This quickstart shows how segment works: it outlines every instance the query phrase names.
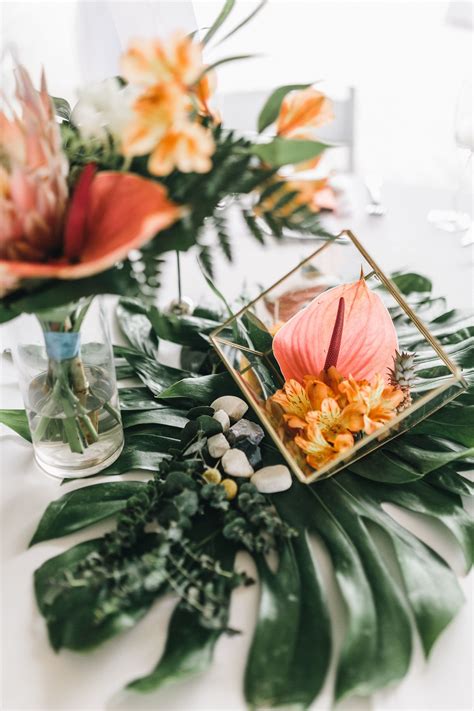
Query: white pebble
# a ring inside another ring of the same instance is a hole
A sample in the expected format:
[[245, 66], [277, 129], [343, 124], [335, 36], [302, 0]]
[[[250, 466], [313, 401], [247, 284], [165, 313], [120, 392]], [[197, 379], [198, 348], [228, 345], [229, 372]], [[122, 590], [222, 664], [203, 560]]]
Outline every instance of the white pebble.
[[207, 445], [210, 456], [217, 459], [222, 457], [229, 448], [230, 450], [230, 446], [225, 436], [221, 433], [215, 435], [210, 437], [207, 441]]
[[228, 395], [230, 396], [221, 396], [211, 403], [211, 407], [216, 411], [223, 410], [228, 416], [232, 422], [235, 422], [242, 418], [248, 409], [247, 403], [239, 397]]
[[243, 451], [236, 449], [231, 449], [226, 452], [222, 458], [222, 466], [226, 474], [235, 477], [250, 477], [254, 472], [245, 453]]
[[222, 410], [218, 410], [214, 413], [213, 417], [216, 421], [220, 423], [224, 432], [228, 430], [230, 426], [230, 419], [228, 415], [225, 411], [221, 409]]
[[259, 470], [251, 477], [251, 481], [260, 493], [269, 494], [284, 491], [290, 488], [292, 484], [292, 479], [291, 474], [287, 466], [283, 465], [266, 466]]

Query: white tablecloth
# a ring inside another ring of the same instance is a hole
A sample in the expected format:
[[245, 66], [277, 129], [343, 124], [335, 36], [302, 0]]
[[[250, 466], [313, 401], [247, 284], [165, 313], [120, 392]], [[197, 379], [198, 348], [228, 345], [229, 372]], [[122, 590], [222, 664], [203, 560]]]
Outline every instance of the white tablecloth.
[[[158, 603], [136, 627], [85, 656], [67, 651], [55, 654], [48, 645], [45, 625], [36, 608], [32, 588], [32, 572], [48, 558], [81, 541], [97, 535], [111, 527], [111, 522], [98, 525], [92, 529], [27, 549], [27, 544], [47, 504], [67, 491], [41, 473], [33, 463], [31, 447], [16, 436], [2, 429], [1, 441], [2, 619], [1, 693], [2, 709], [36, 711], [93, 709], [98, 711], [115, 709], [238, 710], [245, 708], [242, 692], [242, 677], [256, 612], [257, 585], [234, 593], [230, 625], [243, 631], [240, 636], [219, 640], [212, 669], [201, 677], [143, 696], [120, 691], [127, 682], [153, 668], [162, 651], [168, 619], [174, 604], [172, 598]], [[336, 221], [339, 227], [350, 227], [387, 272], [400, 267], [424, 272], [433, 279], [435, 292], [447, 296], [450, 307], [472, 306], [473, 294], [473, 252], [460, 246], [460, 236], [441, 233], [427, 223], [425, 214], [433, 207], [449, 207], [450, 196], [446, 193], [397, 185], [386, 185], [383, 194], [389, 212], [382, 218], [368, 217], [363, 210], [365, 196], [361, 187], [354, 184], [354, 212]], [[440, 638], [428, 663], [423, 660], [419, 640], [415, 637], [413, 659], [409, 673], [403, 681], [369, 699], [356, 699], [341, 703], [340, 709], [412, 711], [424, 709], [463, 710], [472, 708], [472, 577], [460, 581], [468, 602]], [[243, 226], [236, 222], [233, 227], [236, 258], [234, 266], [218, 263], [218, 282], [230, 297], [240, 294], [242, 283], [269, 285], [314, 248], [314, 244], [287, 243], [265, 251], [247, 236]], [[465, 573], [461, 553], [446, 530], [417, 516], [395, 511], [395, 515], [446, 559], [461, 577]], [[343, 607], [325, 554], [315, 543], [314, 549], [326, 581], [338, 647], [343, 631]], [[22, 407], [13, 366], [5, 357], [1, 358], [2, 407]], [[190, 254], [183, 257], [184, 292], [197, 299], [202, 295], [212, 300]], [[165, 303], [175, 294], [175, 274], [172, 255], [161, 295]], [[330, 709], [334, 667], [314, 708]], [[8, 342], [8, 332], [16, 327], [14, 323], [2, 328], [4, 348]], [[71, 484], [75, 488], [91, 482]], [[120, 338], [114, 327], [115, 343]], [[252, 564], [242, 556], [244, 566]], [[138, 473], [127, 478], [142, 478]]]

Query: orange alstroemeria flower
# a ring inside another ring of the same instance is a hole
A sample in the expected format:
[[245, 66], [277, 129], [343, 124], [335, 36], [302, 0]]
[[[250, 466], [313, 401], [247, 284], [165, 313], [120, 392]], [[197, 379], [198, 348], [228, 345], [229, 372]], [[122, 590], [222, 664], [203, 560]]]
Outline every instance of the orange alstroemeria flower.
[[84, 170], [76, 186], [65, 220], [62, 250], [60, 256], [50, 256], [42, 261], [28, 260], [0, 260], [0, 271], [2, 281], [41, 278], [74, 279], [86, 277], [105, 270], [126, 257], [129, 251], [144, 244], [158, 232], [170, 226], [180, 215], [180, 209], [168, 200], [165, 187], [135, 175], [115, 172], [102, 172], [95, 174], [95, 168], [90, 164]]
[[322, 93], [310, 87], [304, 90], [292, 91], [286, 95], [282, 102], [276, 126], [277, 135], [289, 138], [309, 138], [313, 130], [326, 124], [334, 118], [331, 101]]
[[320, 428], [314, 421], [308, 424], [306, 431], [306, 437], [300, 436], [295, 436], [295, 444], [307, 454], [307, 463], [313, 468], [317, 470], [333, 459], [341, 452], [351, 448], [354, 444], [354, 440], [352, 434], [348, 433], [337, 435], [332, 444], [327, 441]]
[[202, 58], [202, 46], [181, 32], [176, 32], [168, 40], [152, 39], [142, 39], [131, 42], [121, 61], [121, 69], [122, 75], [129, 83], [147, 86], [163, 83], [175, 82], [184, 87], [189, 87], [195, 83], [205, 69]]
[[363, 418], [365, 410], [364, 406], [357, 403], [350, 404], [341, 409], [338, 403], [335, 399], [329, 397], [324, 399], [319, 410], [312, 411], [307, 414], [306, 418], [307, 424], [316, 424], [329, 442], [334, 443], [338, 436], [350, 432], [354, 433], [358, 432], [363, 428], [364, 422]]
[[205, 116], [211, 117], [215, 123], [220, 123], [221, 120], [219, 112], [210, 106], [210, 100], [215, 92], [217, 84], [216, 73], [212, 69], [205, 74], [201, 78], [197, 84], [193, 92], [197, 102], [199, 113]]
[[215, 149], [215, 144], [210, 132], [199, 124], [186, 122], [169, 130], [163, 137], [151, 154], [148, 164], [148, 168], [153, 175], [164, 176], [176, 169], [184, 173], [194, 172], [199, 173], [206, 173], [211, 169], [212, 165], [211, 157]]
[[122, 150], [125, 156], [134, 156], [143, 155], [151, 152], [169, 129], [177, 122], [183, 122], [187, 119], [191, 106], [190, 99], [176, 83], [161, 83], [151, 87], [138, 97], [133, 106], [134, 117], [130, 124], [126, 127], [122, 141]]
[[387, 385], [385, 379], [377, 374], [371, 383], [366, 382], [356, 383], [352, 377], [340, 384], [340, 389], [347, 397], [351, 403], [364, 407], [363, 424], [361, 428], [368, 435], [379, 429], [396, 415], [398, 406], [401, 404], [405, 396], [401, 389], [393, 386]]
[[280, 405], [284, 411], [284, 418], [289, 427], [302, 429], [306, 427], [305, 417], [312, 409], [311, 402], [304, 387], [295, 380], [290, 380], [284, 383], [283, 389], [277, 391], [271, 398], [272, 401]]

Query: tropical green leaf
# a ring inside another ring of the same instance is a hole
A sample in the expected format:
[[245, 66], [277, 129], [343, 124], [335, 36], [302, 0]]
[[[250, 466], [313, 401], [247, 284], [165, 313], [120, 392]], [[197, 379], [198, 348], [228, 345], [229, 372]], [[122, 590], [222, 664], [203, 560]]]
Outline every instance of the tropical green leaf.
[[56, 116], [57, 116], [69, 122], [71, 118], [71, 107], [67, 100], [59, 97], [49, 96], [53, 104]]
[[460, 405], [455, 402], [447, 405], [433, 414], [426, 420], [422, 422], [414, 428], [413, 433], [431, 435], [442, 437], [446, 437], [467, 447], [474, 447], [474, 405]]
[[186, 414], [186, 410], [179, 410], [162, 405], [157, 408], [140, 411], [125, 411], [123, 414], [123, 424], [125, 429], [145, 425], [159, 425], [166, 426], [170, 431], [174, 431], [178, 428], [183, 428], [188, 421]]
[[226, 0], [219, 14], [207, 32], [202, 41], [202, 43], [204, 46], [209, 43], [209, 42], [225, 21], [228, 16], [232, 10], [235, 4], [235, 0]]
[[265, 130], [268, 126], [275, 122], [278, 116], [282, 102], [285, 97], [290, 91], [297, 90], [302, 90], [311, 86], [311, 82], [304, 84], [290, 84], [281, 86], [274, 90], [268, 98], [259, 115], [258, 120], [258, 132], [260, 133]]
[[131, 411], [157, 409], [161, 408], [162, 406], [155, 398], [155, 397], [147, 387], [138, 386], [140, 387], [124, 388], [118, 388], [120, 407], [122, 411]]
[[185, 346], [189, 346], [195, 349], [207, 350], [209, 347], [206, 336], [218, 327], [221, 323], [193, 315], [180, 317], [169, 313], [165, 313], [153, 306], [149, 308], [148, 316], [156, 334], [159, 338]]
[[175, 609], [170, 621], [167, 642], [162, 658], [155, 669], [150, 674], [130, 682], [127, 686], [135, 691], [148, 692], [155, 690], [167, 683], [172, 683], [188, 677], [200, 674], [207, 670], [211, 663], [215, 645], [220, 635], [220, 631], [204, 628], [192, 613], [178, 605]]
[[300, 139], [290, 139], [278, 137], [267, 143], [254, 144], [251, 149], [251, 152], [258, 156], [264, 163], [276, 168], [291, 164], [297, 164], [318, 156], [328, 148], [328, 144], [316, 141]]
[[148, 314], [148, 308], [139, 299], [121, 298], [116, 309], [116, 314], [121, 330], [133, 347], [150, 357], [156, 358], [158, 354], [158, 347], [159, 343], [156, 332], [152, 327]]
[[159, 399], [163, 401], [184, 401], [194, 404], [202, 404], [207, 405], [219, 396], [226, 394], [234, 394], [238, 392], [230, 376], [226, 373], [204, 376], [193, 378], [186, 378], [175, 383], [160, 393]]
[[428, 483], [436, 487], [460, 496], [474, 496], [474, 483], [464, 477], [457, 471], [458, 464], [456, 463], [438, 469], [430, 473], [426, 479]]
[[140, 432], [135, 433], [133, 429], [129, 435], [127, 432], [124, 448], [120, 457], [112, 464], [101, 472], [101, 476], [113, 476], [122, 474], [126, 474], [133, 470], [157, 471], [161, 462], [169, 456], [168, 451], [179, 446], [179, 440], [174, 438], [155, 434], [156, 426], [149, 432]]
[[390, 276], [392, 280], [400, 291], [405, 295], [409, 295], [415, 292], [431, 292], [432, 288], [432, 282], [428, 278], [416, 273], [395, 273]]
[[329, 618], [318, 572], [313, 563], [304, 532], [300, 530], [298, 538], [287, 546], [281, 557], [277, 573], [273, 573], [264, 561], [260, 559], [258, 567], [261, 581], [260, 608], [258, 622], [248, 659], [245, 677], [245, 692], [249, 706], [282, 706], [294, 708], [308, 708], [321, 689], [325, 679], [331, 655], [331, 639]]
[[259, 13], [267, 3], [268, 0], [261, 0], [254, 10], [247, 16], [235, 27], [224, 36], [216, 45], [217, 46], [223, 43], [229, 38], [239, 31]]
[[31, 441], [31, 435], [27, 416], [25, 410], [17, 409], [4, 409], [0, 411], [0, 422], [14, 431], [26, 440]]
[[142, 381], [151, 391], [154, 395], [160, 395], [172, 386], [176, 381], [191, 375], [190, 373], [168, 366], [166, 366], [136, 351], [130, 349], [116, 348], [118, 354], [123, 355]]
[[223, 58], [220, 59], [207, 66], [206, 66], [198, 80], [211, 71], [222, 65], [233, 62], [238, 61], [255, 58], [259, 56], [258, 54], [244, 54], [240, 55], [235, 55]]
[[114, 482], [94, 485], [78, 489], [67, 493], [50, 504], [43, 515], [31, 541], [30, 546], [43, 541], [64, 536], [98, 522], [115, 514], [125, 506], [128, 499], [143, 486], [142, 482], [127, 481], [129, 482]]

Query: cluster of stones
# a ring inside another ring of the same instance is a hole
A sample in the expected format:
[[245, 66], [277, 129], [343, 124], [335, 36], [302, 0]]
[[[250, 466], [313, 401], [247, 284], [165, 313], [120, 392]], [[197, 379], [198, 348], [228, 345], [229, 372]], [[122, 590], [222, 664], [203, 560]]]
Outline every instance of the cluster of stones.
[[[207, 443], [208, 452], [211, 458], [218, 460], [223, 471], [228, 477], [239, 478], [248, 478], [258, 491], [265, 494], [277, 493], [286, 490], [292, 486], [292, 479], [289, 469], [284, 465], [261, 467], [262, 461], [262, 455], [259, 445], [264, 436], [264, 431], [261, 426], [244, 418], [249, 406], [243, 399], [229, 395], [217, 398], [210, 406], [214, 411], [213, 418], [222, 426], [222, 432], [208, 438]], [[225, 486], [228, 498], [233, 498], [237, 492], [237, 486], [231, 478], [220, 482], [220, 471], [216, 468], [206, 470], [204, 476], [209, 483], [221, 483]]]

